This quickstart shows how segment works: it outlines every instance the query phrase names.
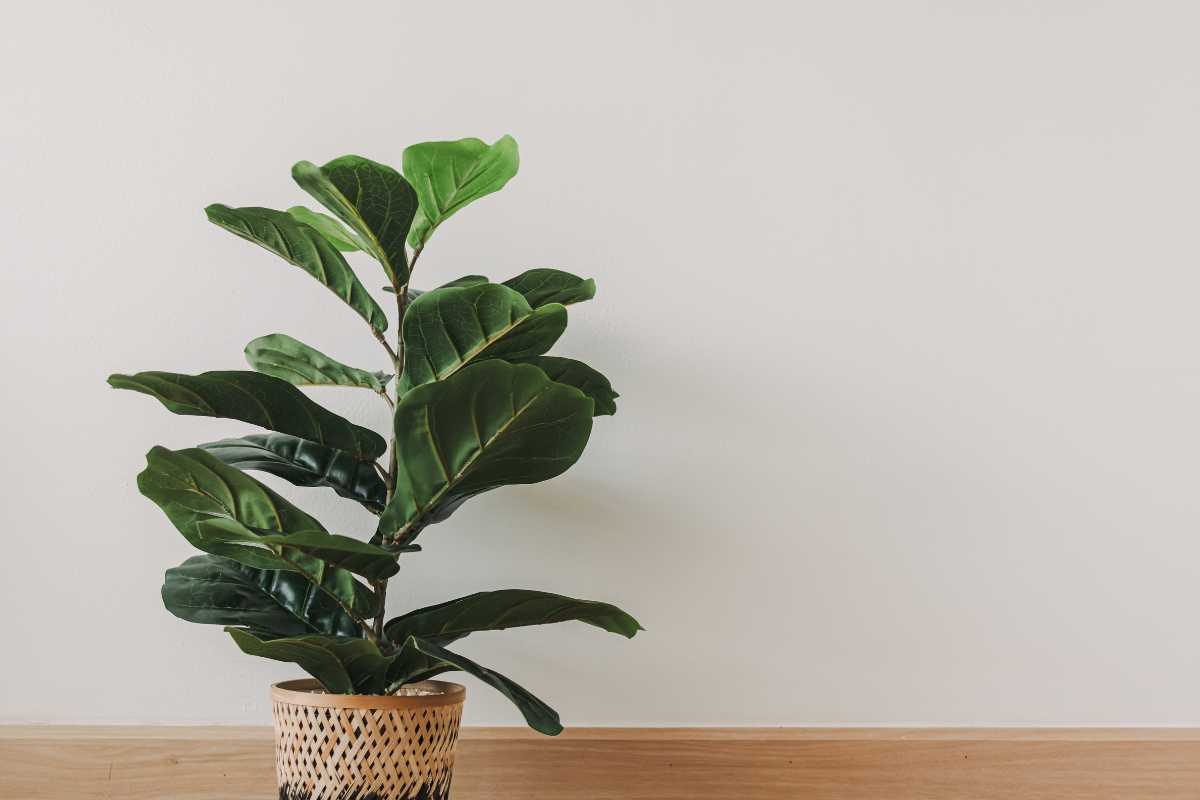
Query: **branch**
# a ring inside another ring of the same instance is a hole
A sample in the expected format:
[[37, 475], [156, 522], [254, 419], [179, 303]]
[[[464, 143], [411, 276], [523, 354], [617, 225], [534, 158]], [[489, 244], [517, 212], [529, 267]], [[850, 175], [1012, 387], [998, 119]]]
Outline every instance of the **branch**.
[[393, 487], [393, 482], [391, 474], [386, 470], [376, 461], [372, 461], [371, 463], [379, 476], [384, 482], [390, 492]]
[[[394, 285], [397, 307], [396, 344], [395, 351], [388, 347], [385, 339], [380, 335], [379, 339], [384, 344], [392, 358], [394, 367], [393, 390], [395, 394], [395, 401], [389, 399], [385, 391], [383, 396], [393, 410], [400, 400], [399, 386], [404, 366], [404, 349], [403, 328], [408, 299], [408, 281], [401, 285]], [[389, 504], [393, 496], [398, 470], [398, 450], [395, 432], [393, 427], [389, 443], [388, 467], [386, 471], [380, 470], [387, 489], [387, 500]], [[387, 580], [374, 584], [379, 601], [378, 612], [374, 620], [374, 636], [377, 641], [384, 639], [383, 630], [386, 608]], [[409, 277], [421, 251], [416, 249], [409, 263]]]
[[379, 612], [375, 618], [374, 623], [374, 632], [377, 640], [383, 640], [384, 635], [383, 632], [387, 590], [388, 584], [385, 579], [384, 581], [378, 581], [373, 584], [378, 598], [379, 606]]
[[372, 331], [375, 337], [387, 351], [394, 364], [397, 358], [397, 354], [388, 343], [383, 334], [372, 326]]
[[[393, 408], [400, 402], [399, 387], [404, 368], [405, 348], [403, 337], [403, 327], [408, 301], [408, 284], [396, 287], [397, 318], [396, 347], [393, 353], [393, 361], [395, 369], [395, 376], [392, 382], [396, 396]], [[394, 486], [395, 480], [398, 470], [398, 455], [395, 434], [393, 430], [390, 442], [390, 451], [388, 471], [390, 477], [389, 486]], [[411, 276], [411, 266], [422, 251], [416, 250], [410, 264], [410, 278]], [[389, 491], [389, 501], [391, 496]]]

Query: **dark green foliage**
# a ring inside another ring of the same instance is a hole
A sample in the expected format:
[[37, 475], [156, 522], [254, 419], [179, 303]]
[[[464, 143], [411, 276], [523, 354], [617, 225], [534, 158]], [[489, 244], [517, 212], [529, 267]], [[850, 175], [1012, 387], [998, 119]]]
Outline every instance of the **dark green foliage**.
[[297, 437], [278, 433], [248, 435], [200, 445], [201, 449], [207, 451], [225, 463], [243, 470], [257, 470], [278, 476], [297, 486], [327, 486], [341, 496], [357, 501], [378, 514], [387, 502], [387, 487], [371, 462], [356, 459], [346, 452]]
[[387, 316], [363, 286], [338, 249], [322, 233], [285, 212], [260, 207], [231, 208], [221, 204], [213, 204], [206, 208], [207, 217], [217, 225], [272, 252], [311, 275], [338, 296], [379, 331], [387, 330]]
[[290, 383], [271, 376], [249, 371], [221, 371], [190, 375], [152, 371], [130, 375], [114, 374], [107, 380], [113, 387], [133, 390], [155, 397], [172, 413], [234, 419], [346, 451], [358, 459], [373, 460], [385, 452], [387, 445], [383, 438], [371, 430], [355, 425], [315, 403]]
[[[615, 414], [617, 394], [603, 375], [580, 361], [546, 355], [567, 327], [566, 305], [593, 298], [595, 282], [557, 269], [532, 269], [499, 285], [472, 274], [423, 292], [408, 286], [418, 256], [444, 221], [474, 200], [496, 191], [517, 173], [517, 143], [506, 136], [491, 146], [477, 139], [417, 144], [404, 151], [405, 174], [360, 156], [344, 156], [319, 167], [307, 161], [294, 165], [293, 176], [332, 216], [297, 205], [285, 212], [253, 207], [209, 206], [209, 220], [302, 268], [361, 314], [388, 355], [384, 370], [353, 368], [284, 333], [258, 337], [245, 348], [252, 371], [114, 374], [109, 384], [153, 396], [173, 413], [239, 420], [268, 430], [182, 450], [152, 447], [137, 484], [189, 543], [204, 552], [167, 571], [161, 597], [170, 613], [189, 621], [223, 626], [244, 653], [299, 665], [332, 693], [381, 694], [451, 671], [465, 671], [509, 697], [534, 729], [553, 735], [562, 730], [557, 713], [517, 683], [445, 647], [473, 633], [576, 620], [630, 638], [642, 629], [635, 619], [611, 604], [526, 589], [487, 590], [385, 619], [382, 598], [402, 556], [422, 549], [412, 543], [426, 526], [446, 519], [470, 497], [501, 486], [542, 482], [563, 473], [582, 455], [596, 415]], [[370, 542], [332, 531], [247, 472], [264, 472], [302, 487], [328, 487], [378, 516]], [[376, 433], [327, 410], [297, 388], [310, 386], [366, 389], [386, 402], [392, 414], [392, 447]], [[397, 309], [394, 344], [385, 339], [389, 319], [341, 254], [361, 252], [380, 262]]]

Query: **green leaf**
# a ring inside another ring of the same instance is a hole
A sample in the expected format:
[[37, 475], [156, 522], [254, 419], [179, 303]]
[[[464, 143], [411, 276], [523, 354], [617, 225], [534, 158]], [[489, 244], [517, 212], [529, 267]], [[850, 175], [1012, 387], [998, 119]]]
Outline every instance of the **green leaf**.
[[608, 603], [575, 599], [551, 593], [531, 590], [512, 589], [477, 593], [413, 611], [390, 620], [385, 627], [385, 632], [391, 641], [404, 641], [410, 635], [433, 639], [444, 644], [472, 633], [577, 620], [631, 639], [642, 628], [636, 620], [620, 609]]
[[[193, 623], [245, 626], [280, 636], [288, 636], [315, 633], [349, 636], [360, 636], [362, 631], [357, 622], [328, 595], [297, 572], [255, 569], [219, 556], [205, 554], [191, 557], [180, 565], [166, 571], [162, 592], [163, 605], [175, 616]], [[365, 609], [375, 602], [367, 589], [362, 586], [362, 599], [357, 605]], [[339, 572], [328, 577], [330, 583], [338, 582], [345, 573]]]
[[580, 457], [591, 430], [592, 401], [575, 388], [554, 382], [536, 367], [493, 359], [467, 367], [445, 380], [411, 390], [397, 406], [394, 420], [400, 467], [393, 498], [381, 516], [377, 536], [400, 545], [410, 543], [424, 525], [444, 519], [468, 497], [504, 485], [542, 482], [562, 473]]
[[250, 366], [258, 372], [276, 377], [298, 386], [336, 386], [361, 387], [382, 393], [384, 384], [379, 375], [346, 365], [289, 336], [282, 334], [272, 334], [254, 339], [245, 347], [245, 355]]
[[620, 395], [613, 390], [609, 381], [604, 375], [582, 362], [573, 359], [553, 356], [537, 356], [522, 361], [538, 367], [552, 380], [572, 386], [580, 390], [594, 402], [594, 415], [611, 415], [616, 413], [615, 399]]
[[385, 440], [373, 431], [358, 426], [316, 404], [293, 385], [278, 378], [249, 371], [216, 371], [192, 375], [154, 371], [132, 374], [113, 374], [107, 382], [115, 388], [132, 390], [155, 397], [170, 411], [177, 414], [235, 419], [345, 451], [362, 460], [373, 460], [388, 449]]
[[388, 323], [386, 315], [364, 287], [339, 251], [317, 230], [308, 225], [299, 223], [288, 213], [271, 209], [255, 207], [233, 208], [220, 204], [212, 204], [205, 209], [209, 220], [221, 227], [278, 255], [311, 275], [344, 301], [378, 331], [386, 331]]
[[200, 447], [225, 463], [243, 470], [258, 470], [278, 476], [296, 485], [309, 487], [324, 486], [332, 488], [338, 495], [358, 501], [377, 514], [386, 503], [386, 486], [371, 462], [359, 460], [346, 452], [284, 434], [269, 433], [249, 435], [200, 445]]
[[595, 295], [596, 287], [593, 279], [584, 279], [565, 271], [548, 268], [538, 268], [529, 270], [507, 281], [503, 284], [522, 294], [533, 308], [537, 308], [552, 303], [567, 305], [592, 299]]
[[283, 662], [295, 663], [319, 681], [328, 692], [338, 694], [378, 694], [382, 692], [387, 669], [393, 659], [383, 655], [375, 644], [366, 639], [312, 635], [297, 637], [264, 639], [247, 630], [227, 626], [226, 630], [244, 653]]
[[503, 187], [518, 172], [519, 162], [517, 142], [510, 136], [506, 135], [490, 146], [476, 138], [421, 143], [406, 148], [403, 154], [403, 172], [416, 190], [420, 203], [420, 210], [408, 234], [408, 242], [416, 249], [422, 248], [437, 227], [464, 206]]
[[465, 657], [447, 650], [427, 640], [417, 637], [409, 637], [406, 644], [431, 657], [452, 664], [456, 669], [466, 672], [496, 689], [514, 703], [521, 712], [530, 727], [546, 735], [557, 735], [563, 730], [558, 714], [546, 704], [522, 687], [501, 674], [488, 669]]
[[[330, 589], [337, 598], [352, 609], [358, 598], [355, 580], [348, 574], [339, 575], [340, 567], [374, 580], [392, 576], [397, 570], [394, 557], [382, 549], [352, 539], [327, 533], [320, 523], [259, 482], [201, 449], [174, 451], [155, 446], [147, 455], [147, 468], [137, 477], [140, 492], [158, 505], [187, 540], [197, 548], [255, 568], [297, 571]], [[338, 579], [331, 584], [325, 583], [330, 576]]]
[[549, 350], [565, 330], [567, 319], [566, 308], [556, 303], [535, 310], [514, 290], [500, 285], [487, 283], [468, 286], [438, 288], [423, 294], [414, 301], [405, 315], [402, 328], [406, 354], [404, 368], [399, 384], [401, 395], [417, 386], [447, 378], [471, 362], [494, 358], [517, 360], [539, 355]]
[[328, 533], [323, 530], [311, 530], [285, 534], [272, 534], [256, 531], [258, 541], [293, 564], [296, 559], [291, 551], [299, 552], [320, 560], [329, 568], [343, 569], [373, 581], [387, 580], [398, 572], [399, 568], [394, 554], [377, 546], [349, 537]]
[[293, 217], [296, 221], [314, 228], [341, 252], [351, 252], [363, 250], [362, 245], [354, 233], [347, 230], [334, 218], [318, 212], [313, 211], [303, 206], [294, 206], [287, 209], [287, 213]]
[[[392, 694], [405, 684], [432, 679], [446, 672], [456, 670], [454, 665], [426, 655], [407, 643], [402, 643], [395, 655], [395, 659], [389, 667], [385, 680], [386, 684], [385, 693]], [[439, 646], [446, 644], [442, 640], [432, 641]]]
[[409, 269], [405, 242], [418, 207], [418, 195], [405, 178], [392, 168], [359, 156], [346, 155], [319, 167], [310, 162], [302, 161], [293, 166], [292, 175], [298, 184], [357, 233], [363, 249], [379, 261], [394, 288], [408, 283]]
[[252, 543], [258, 538], [251, 528], [276, 532], [323, 529], [320, 523], [256, 480], [199, 449], [174, 451], [156, 445], [147, 454], [147, 466], [137, 477], [139, 492], [159, 506], [174, 525], [192, 545], [207, 552], [236, 560], [249, 566], [267, 569], [287, 568], [274, 554]]
[[329, 693], [348, 694], [353, 692], [353, 683], [349, 674], [339, 659], [325, 646], [323, 637], [313, 636], [264, 640], [257, 637], [245, 630], [233, 626], [226, 629], [243, 653], [284, 662], [295, 663], [319, 681]]

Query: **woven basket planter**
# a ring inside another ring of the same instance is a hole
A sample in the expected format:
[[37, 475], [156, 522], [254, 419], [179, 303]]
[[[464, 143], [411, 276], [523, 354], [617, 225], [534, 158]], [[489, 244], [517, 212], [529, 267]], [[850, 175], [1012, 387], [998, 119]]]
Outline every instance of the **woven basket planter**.
[[285, 681], [271, 686], [276, 739], [276, 766], [280, 800], [447, 800], [449, 793], [465, 690], [461, 685], [438, 681], [427, 681], [403, 687], [404, 693], [390, 696], [325, 694], [314, 679]]

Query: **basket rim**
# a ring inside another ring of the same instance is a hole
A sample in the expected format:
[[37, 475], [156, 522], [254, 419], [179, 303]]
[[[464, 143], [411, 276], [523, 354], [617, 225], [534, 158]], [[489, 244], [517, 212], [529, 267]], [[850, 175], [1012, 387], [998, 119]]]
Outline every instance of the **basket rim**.
[[418, 695], [394, 695], [332, 694], [322, 691], [320, 682], [310, 678], [282, 681], [271, 685], [271, 697], [273, 701], [291, 705], [330, 708], [369, 709], [396, 709], [403, 710], [460, 705], [465, 701], [465, 686], [451, 682], [432, 680], [418, 682], [411, 685], [436, 690], [436, 694]]

